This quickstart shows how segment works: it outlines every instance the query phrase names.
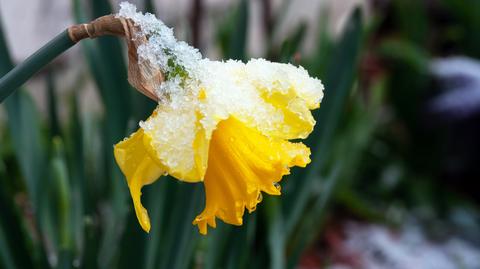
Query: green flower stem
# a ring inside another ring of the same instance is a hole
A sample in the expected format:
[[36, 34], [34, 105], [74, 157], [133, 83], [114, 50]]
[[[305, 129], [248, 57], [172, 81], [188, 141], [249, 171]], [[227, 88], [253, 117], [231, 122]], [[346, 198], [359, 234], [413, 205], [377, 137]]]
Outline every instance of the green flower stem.
[[28, 58], [22, 63], [18, 65], [0, 79], [0, 104], [18, 88], [26, 82], [31, 77], [58, 56], [67, 50], [81, 40], [87, 38], [94, 38], [106, 35], [112, 35], [121, 37], [125, 35], [124, 22], [112, 14], [98, 18], [87, 24], [73, 25], [52, 40]]
[[18, 88], [26, 82], [31, 77], [58, 56], [67, 50], [75, 44], [71, 39], [67, 29], [61, 33], [20, 64], [15, 67], [0, 79], [0, 103], [1, 103]]

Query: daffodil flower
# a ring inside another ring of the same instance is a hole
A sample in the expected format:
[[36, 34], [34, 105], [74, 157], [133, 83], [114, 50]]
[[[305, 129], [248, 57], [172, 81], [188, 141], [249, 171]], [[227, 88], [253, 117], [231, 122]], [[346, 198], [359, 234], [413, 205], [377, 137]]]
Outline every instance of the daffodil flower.
[[224, 62], [202, 59], [199, 52], [185, 43], [176, 41], [172, 31], [152, 15], [137, 13], [135, 7], [123, 2], [119, 15], [132, 21], [138, 31], [133, 38], [147, 37], [145, 42], [137, 46], [139, 70], [147, 77], [154, 70], [160, 70], [166, 79], [154, 89], [159, 102], [157, 108], [147, 120], [140, 123], [140, 128], [129, 137], [114, 146], [115, 159], [126, 178], [134, 204], [136, 215], [142, 228], [149, 233], [151, 227], [147, 211], [141, 204], [141, 188], [168, 174], [179, 180], [193, 183], [203, 182], [206, 194], [205, 208], [193, 221], [202, 235], [207, 233], [207, 226], [216, 227], [216, 218], [233, 225], [241, 225], [245, 209], [252, 213], [261, 200], [262, 192], [272, 195], [281, 195], [279, 183], [284, 175], [289, 174], [290, 167], [296, 166], [305, 167], [310, 161], [310, 149], [301, 143], [288, 141], [294, 139], [304, 139], [312, 132], [315, 122], [310, 110], [318, 108], [323, 96], [323, 86], [319, 80], [311, 77], [303, 68], [287, 64], [274, 63], [261, 59], [251, 60], [247, 63], [231, 60]]

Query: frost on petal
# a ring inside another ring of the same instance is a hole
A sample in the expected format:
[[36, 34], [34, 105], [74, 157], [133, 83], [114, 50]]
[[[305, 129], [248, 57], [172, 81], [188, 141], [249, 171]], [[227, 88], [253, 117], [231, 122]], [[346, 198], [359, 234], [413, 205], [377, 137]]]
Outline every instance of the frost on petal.
[[310, 111], [318, 107], [323, 95], [323, 86], [318, 79], [311, 78], [303, 68], [285, 64], [277, 64], [262, 59], [250, 61], [246, 64], [236, 61], [219, 62], [207, 60], [202, 61], [202, 71], [198, 76], [201, 82], [201, 87], [206, 91], [206, 99], [201, 105], [201, 110], [205, 117], [202, 122], [206, 130], [213, 130], [219, 121], [233, 115], [246, 124], [257, 129], [266, 135], [286, 139], [305, 138], [310, 134], [315, 123]]
[[187, 106], [178, 106], [174, 108], [170, 106], [159, 106], [150, 118], [140, 124], [145, 133], [150, 139], [150, 144], [154, 154], [165, 168], [166, 172], [171, 175], [180, 180], [192, 182], [202, 181], [205, 173], [208, 154], [208, 141], [205, 136], [204, 130], [199, 126], [196, 112], [194, 108]]
[[296, 97], [304, 101], [308, 109], [314, 109], [318, 107], [323, 97], [323, 91], [324, 87], [320, 80], [309, 76], [308, 72], [302, 67], [297, 67], [290, 64], [275, 63], [262, 59], [251, 59], [246, 65], [248, 76], [252, 84], [254, 84], [256, 88], [268, 95], [276, 93], [287, 95], [293, 91]]
[[[230, 60], [225, 62], [202, 59], [201, 55], [198, 50], [181, 41], [177, 41], [173, 34], [173, 30], [169, 28], [151, 14], [145, 14], [137, 13], [135, 7], [127, 3], [123, 3], [119, 15], [132, 20], [140, 30], [140, 35], [148, 38], [147, 42], [142, 43], [138, 48], [138, 61], [143, 62], [160, 70], [165, 74], [166, 81], [157, 87], [155, 91], [161, 106], [174, 108], [182, 100], [191, 102], [182, 106], [194, 107], [202, 116], [200, 121], [208, 140], [219, 121], [233, 115], [246, 124], [257, 129], [266, 135], [286, 139], [306, 138], [312, 130], [315, 122], [309, 110], [318, 108], [323, 96], [323, 86], [319, 79], [310, 77], [305, 69], [288, 64], [273, 63], [263, 59], [254, 59], [246, 63]], [[202, 100], [193, 100], [182, 98], [186, 96], [198, 97], [201, 90], [206, 97]]]

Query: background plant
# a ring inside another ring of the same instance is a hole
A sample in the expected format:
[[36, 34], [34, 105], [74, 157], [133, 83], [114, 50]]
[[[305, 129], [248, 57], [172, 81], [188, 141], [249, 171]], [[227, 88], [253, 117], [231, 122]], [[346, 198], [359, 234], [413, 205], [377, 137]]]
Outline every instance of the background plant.
[[[272, 60], [304, 65], [311, 75], [321, 78], [326, 88], [324, 103], [314, 114], [318, 124], [306, 143], [312, 148], [312, 163], [305, 169], [295, 169], [282, 183], [283, 197], [266, 197], [255, 213], [245, 216], [243, 226], [236, 227], [220, 224], [206, 236], [200, 236], [190, 222], [203, 206], [204, 197], [201, 184], [186, 184], [166, 178], [145, 189], [143, 198], [150, 211], [153, 230], [148, 236], [138, 227], [124, 179], [113, 160], [112, 145], [134, 130], [136, 123], [149, 115], [155, 104], [131, 88], [127, 81], [124, 47], [120, 40], [110, 37], [84, 41], [80, 45], [86, 62], [99, 94], [104, 114], [79, 113], [79, 91], [73, 90], [67, 104], [59, 102], [54, 68], [48, 68], [45, 77], [48, 113], [46, 118], [40, 116], [36, 105], [25, 90], [20, 89], [3, 103], [8, 120], [0, 127], [0, 162], [0, 266], [6, 268], [204, 268], [295, 268], [306, 250], [320, 243], [328, 223], [346, 216], [394, 225], [404, 222], [408, 213], [419, 215], [428, 223], [442, 223], [434, 227], [462, 230], [474, 240], [480, 241], [478, 203], [460, 183], [453, 191], [441, 168], [448, 160], [442, 144], [448, 141], [448, 126], [425, 127], [420, 119], [425, 102], [435, 93], [427, 66], [431, 57], [459, 53], [475, 57], [480, 56], [478, 35], [468, 34], [480, 27], [480, 6], [477, 2], [396, 0], [385, 6], [379, 4], [368, 24], [359, 8], [353, 12], [339, 37], [334, 40], [327, 30], [326, 19], [322, 20], [314, 53], [304, 54], [301, 50], [308, 25], [301, 24], [281, 42], [273, 42], [273, 36], [283, 17], [282, 11], [275, 15], [265, 4], [267, 52], [266, 57]], [[224, 19], [217, 30], [217, 43], [224, 58], [247, 60], [246, 44], [250, 1], [241, 0]], [[86, 9], [79, 0], [73, 0], [75, 18], [80, 23], [113, 12], [108, 0], [89, 0]], [[0, 32], [0, 74], [4, 74], [13, 67], [3, 33]], [[450, 217], [457, 208], [468, 210], [473, 227]], [[69, 107], [68, 119], [60, 122], [58, 112], [60, 106]], [[192, 42], [198, 44], [198, 30], [193, 27]], [[151, 1], [146, 1], [148, 11], [155, 13]], [[447, 21], [437, 21], [438, 16], [447, 16]]]

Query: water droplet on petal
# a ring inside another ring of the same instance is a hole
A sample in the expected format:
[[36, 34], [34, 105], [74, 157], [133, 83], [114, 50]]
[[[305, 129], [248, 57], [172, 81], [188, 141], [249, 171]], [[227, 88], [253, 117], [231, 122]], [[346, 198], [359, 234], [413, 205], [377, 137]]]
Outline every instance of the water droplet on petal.
[[281, 191], [281, 185], [277, 182], [276, 183], [275, 181], [274, 186], [278, 191]]
[[262, 193], [260, 191], [257, 197], [257, 202], [260, 203], [263, 199]]

